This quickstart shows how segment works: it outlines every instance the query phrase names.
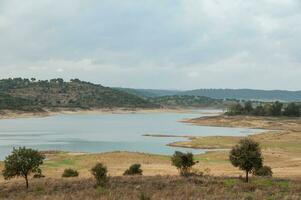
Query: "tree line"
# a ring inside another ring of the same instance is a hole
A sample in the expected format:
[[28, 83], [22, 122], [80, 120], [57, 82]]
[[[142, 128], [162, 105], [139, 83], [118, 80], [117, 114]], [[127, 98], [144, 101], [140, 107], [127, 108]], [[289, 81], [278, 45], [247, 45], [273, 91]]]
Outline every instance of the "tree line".
[[226, 113], [228, 115], [243, 115], [264, 116], [277, 116], [296, 117], [300, 117], [301, 113], [301, 104], [293, 102], [289, 103], [283, 103], [278, 101], [271, 103], [261, 103], [254, 105], [254, 103], [250, 101], [248, 101], [244, 103], [238, 103], [233, 105], [229, 107]]

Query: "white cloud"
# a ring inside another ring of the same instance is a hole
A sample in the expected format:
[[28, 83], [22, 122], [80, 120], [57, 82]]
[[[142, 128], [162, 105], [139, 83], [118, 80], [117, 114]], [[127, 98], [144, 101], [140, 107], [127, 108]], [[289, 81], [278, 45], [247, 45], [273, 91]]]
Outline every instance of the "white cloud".
[[160, 2], [153, 0], [138, 1], [134, 0], [105, 0], [101, 1], [93, 0], [63, 0], [59, 1], [45, 0], [30, 0], [26, 1], [10, 0], [0, 0], [0, 71], [2, 77], [13, 76], [37, 76], [37, 78], [52, 78], [58, 76], [69, 78], [77, 77], [87, 80], [114, 86], [123, 86], [157, 88], [177, 88], [182, 89], [204, 87], [234, 87], [274, 89], [301, 89], [298, 83], [301, 72], [301, 56], [300, 52], [301, 40], [301, 3], [297, 0], [257, 0], [253, 1], [233, 0], [169, 0]]

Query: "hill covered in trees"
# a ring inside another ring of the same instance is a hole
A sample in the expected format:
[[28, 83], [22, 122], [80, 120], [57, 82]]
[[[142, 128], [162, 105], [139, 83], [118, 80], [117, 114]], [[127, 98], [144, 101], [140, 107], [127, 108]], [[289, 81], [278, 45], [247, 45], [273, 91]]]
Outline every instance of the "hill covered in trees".
[[229, 99], [248, 100], [271, 101], [301, 101], [301, 91], [297, 91], [275, 90], [263, 90], [241, 89], [202, 89], [182, 91], [178, 90], [164, 90], [142, 89], [117, 88], [120, 90], [124, 91], [143, 97], [153, 97], [172, 96], [176, 95], [185, 96], [200, 96], [213, 98], [218, 99]]
[[200, 89], [196, 90], [186, 91], [182, 94], [188, 95], [205, 96], [213, 98], [225, 99], [225, 98], [249, 100], [253, 100], [272, 101], [300, 101], [301, 99], [301, 91], [296, 91], [274, 90], [262, 90], [242, 89]]
[[85, 109], [92, 108], [116, 108], [120, 107], [125, 108], [157, 108], [158, 106], [140, 97], [118, 90], [87, 82], [81, 81], [77, 79], [73, 79], [68, 82], [66, 82], [62, 79], [41, 80], [31, 79], [13, 78], [15, 79], [6, 79], [0, 80], [0, 109], [31, 110], [39, 110], [45, 108], [81, 108]]
[[192, 108], [211, 107], [217, 108], [224, 107], [225, 107], [226, 103], [227, 102], [220, 99], [213, 99], [208, 97], [192, 96], [185, 96], [175, 95], [173, 96], [165, 96], [159, 97], [149, 98], [149, 101], [155, 104], [162, 105], [163, 107], [174, 108], [178, 107], [187, 108], [191, 107]]

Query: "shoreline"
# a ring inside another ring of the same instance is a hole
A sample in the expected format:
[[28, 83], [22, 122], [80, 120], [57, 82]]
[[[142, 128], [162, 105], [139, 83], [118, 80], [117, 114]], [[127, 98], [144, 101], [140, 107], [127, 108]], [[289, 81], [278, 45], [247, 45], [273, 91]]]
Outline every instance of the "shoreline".
[[[55, 110], [51, 109], [45, 109], [45, 112], [36, 112], [18, 111], [6, 110], [2, 110], [0, 114], [0, 120], [3, 119], [9, 119], [30, 118], [39, 118], [52, 116], [59, 115], [66, 115], [87, 114], [135, 114], [156, 113], [188, 113], [195, 112], [195, 109], [177, 108], [157, 108], [153, 109], [145, 108], [138, 108], [133, 109], [129, 108], [104, 108], [96, 109], [98, 108], [93, 109], [67, 108], [59, 108]], [[204, 110], [209, 110], [209, 108], [204, 108]]]

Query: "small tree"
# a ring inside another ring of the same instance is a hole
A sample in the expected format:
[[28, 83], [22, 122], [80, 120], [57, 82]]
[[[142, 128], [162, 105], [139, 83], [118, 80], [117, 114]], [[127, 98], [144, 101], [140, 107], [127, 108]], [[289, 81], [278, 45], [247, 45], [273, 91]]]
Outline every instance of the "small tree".
[[256, 116], [264, 116], [265, 115], [265, 111], [263, 106], [261, 105], [258, 106], [254, 109], [252, 113]]
[[248, 102], [245, 102], [244, 106], [244, 110], [246, 114], [250, 114], [253, 110], [253, 106], [251, 101], [246, 101]]
[[258, 143], [249, 138], [244, 139], [240, 140], [238, 145], [234, 146], [230, 152], [230, 154], [229, 158], [233, 166], [238, 167], [246, 172], [246, 182], [248, 182], [248, 175], [253, 171], [262, 167], [262, 162], [263, 160], [260, 147]]
[[125, 171], [123, 175], [142, 175], [142, 171], [143, 172], [141, 168], [141, 164], [134, 164], [130, 166], [130, 168]]
[[273, 116], [281, 116], [282, 112], [283, 104], [278, 101], [274, 102], [272, 105], [272, 109], [271, 111]]
[[193, 154], [191, 153], [184, 153], [177, 151], [176, 151], [172, 157], [171, 160], [173, 165], [180, 171], [180, 175], [184, 176], [188, 175], [190, 171], [192, 166], [196, 164], [195, 160], [194, 162]]
[[105, 186], [108, 177], [107, 176], [107, 170], [106, 166], [105, 166], [101, 163], [97, 163], [91, 170], [92, 175], [93, 175], [96, 180], [97, 185], [100, 186]]
[[39, 166], [44, 163], [43, 162], [44, 158], [46, 157], [36, 150], [30, 149], [28, 149], [24, 147], [19, 147], [18, 149], [14, 148], [11, 154], [12, 155], [7, 156], [4, 161], [4, 166], [3, 175], [5, 179], [10, 179], [16, 177], [22, 177], [25, 179], [26, 183], [26, 188], [28, 188], [28, 176], [32, 173], [37, 172], [41, 172]]
[[300, 107], [294, 103], [289, 103], [286, 108], [285, 108], [283, 113], [285, 116], [294, 117], [300, 117]]
[[236, 104], [229, 107], [231, 108], [228, 108], [228, 111], [225, 113], [228, 115], [242, 115], [244, 112], [244, 107], [239, 103]]

